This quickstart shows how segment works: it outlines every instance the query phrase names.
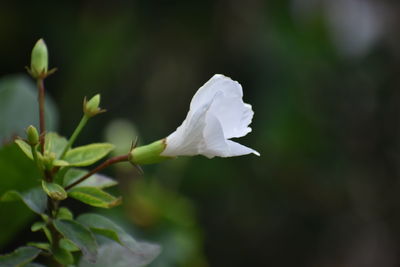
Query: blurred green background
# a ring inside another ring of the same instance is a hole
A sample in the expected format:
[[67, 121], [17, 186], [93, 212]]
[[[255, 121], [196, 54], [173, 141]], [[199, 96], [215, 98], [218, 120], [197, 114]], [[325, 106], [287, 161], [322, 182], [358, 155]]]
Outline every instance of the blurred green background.
[[[58, 108], [58, 122], [52, 126], [68, 137], [81, 118], [82, 97], [102, 93], [102, 105], [108, 112], [93, 119], [77, 141], [77, 145], [114, 138], [128, 149], [132, 140], [138, 134], [140, 143], [144, 144], [167, 136], [184, 120], [193, 93], [215, 73], [222, 73], [240, 82], [244, 90], [244, 100], [252, 105], [255, 112], [252, 125], [253, 132], [239, 141], [259, 151], [262, 155], [210, 160], [202, 157], [182, 158], [154, 166], [144, 166], [144, 177], [123, 165], [106, 172], [121, 181], [125, 202], [121, 208], [106, 213], [134, 233], [138, 239], [162, 243], [163, 252], [153, 266], [399, 266], [400, 262], [400, 143], [400, 43], [398, 28], [400, 8], [396, 0], [286, 0], [122, 1], [93, 1], [2, 1], [0, 9], [0, 78], [11, 79], [9, 75], [24, 72], [24, 66], [29, 64], [30, 51], [37, 39], [44, 38], [50, 50], [50, 65], [60, 69], [46, 81], [47, 93]], [[0, 250], [6, 252], [37, 237], [28, 230], [31, 217], [21, 216], [26, 210], [14, 214], [20, 223], [11, 222], [3, 217]], [[9, 168], [19, 155], [9, 144], [0, 151], [0, 194], [13, 185], [4, 181], [13, 176], [16, 182], [31, 166]], [[0, 114], [0, 129], [3, 144], [13, 135], [1, 128], [9, 122], [19, 121], [27, 106], [19, 105], [19, 110]], [[75, 214], [82, 213], [83, 207], [71, 200]]]

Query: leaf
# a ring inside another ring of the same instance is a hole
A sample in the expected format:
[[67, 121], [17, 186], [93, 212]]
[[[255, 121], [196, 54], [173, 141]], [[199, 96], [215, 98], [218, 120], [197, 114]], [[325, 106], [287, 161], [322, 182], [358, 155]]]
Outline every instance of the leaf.
[[92, 164], [96, 162], [104, 157], [114, 149], [114, 145], [107, 143], [97, 143], [75, 148], [68, 151], [64, 159], [65, 161], [69, 162], [71, 166], [87, 166]]
[[64, 265], [69, 265], [74, 263], [74, 259], [72, 254], [67, 250], [63, 248], [59, 247], [54, 249], [53, 248], [52, 252], [56, 260], [60, 263]]
[[40, 222], [35, 222], [31, 227], [31, 231], [34, 232], [38, 231], [42, 229], [46, 226], [46, 223], [42, 221], [38, 221]]
[[37, 187], [23, 193], [20, 193], [16, 191], [9, 191], [4, 194], [3, 195], [0, 199], [0, 201], [5, 201], [5, 202], [9, 201], [22, 200], [26, 205], [29, 208], [33, 211], [38, 214], [42, 214], [47, 208], [47, 197], [45, 193], [42, 189]]
[[60, 186], [60, 185], [53, 183], [49, 183], [43, 180], [42, 183], [42, 187], [49, 197], [55, 200], [62, 200], [66, 199], [68, 195], [67, 194], [63, 187]]
[[37, 257], [41, 250], [37, 248], [33, 247], [20, 247], [10, 254], [0, 255], [0, 266], [9, 267], [13, 267], [24, 266], [22, 265], [31, 261], [35, 258]]
[[49, 251], [50, 249], [50, 245], [49, 243], [29, 242], [28, 241], [27, 245], [33, 247], [39, 248], [40, 249]]
[[[76, 187], [91, 187], [104, 188], [114, 186], [118, 184], [118, 182], [104, 175], [98, 174], [94, 174], [81, 183], [75, 186]], [[63, 186], [65, 187], [71, 184], [80, 178], [88, 173], [88, 171], [82, 169], [72, 168], [67, 171], [64, 177]]]
[[26, 156], [32, 160], [33, 160], [33, 157], [31, 147], [29, 144], [24, 141], [20, 139], [17, 139], [14, 141]]
[[[35, 83], [25, 75], [18, 74], [5, 76], [0, 79], [0, 143], [10, 138], [14, 135], [24, 136], [26, 127], [32, 124], [38, 127], [39, 123], [39, 119], [37, 99], [37, 89]], [[55, 105], [47, 94], [45, 106], [46, 114], [46, 126], [48, 130], [55, 129], [57, 128], [58, 112]]]
[[47, 266], [37, 263], [29, 263], [27, 264], [26, 264], [22, 267], [45, 267]]
[[57, 214], [57, 218], [60, 219], [66, 219], [71, 220], [73, 219], [73, 215], [71, 211], [68, 208], [64, 207], [60, 207]]
[[81, 215], [76, 220], [86, 226], [95, 233], [106, 237], [118, 243], [126, 249], [119, 248], [118, 246], [113, 248], [119, 252], [121, 258], [124, 254], [127, 257], [131, 257], [130, 262], [134, 261], [139, 265], [120, 265], [123, 266], [140, 266], [145, 265], [149, 263], [157, 257], [160, 252], [160, 246], [154, 244], [150, 244], [145, 242], [138, 242], [120, 227], [106, 217], [96, 214], [89, 213]]
[[118, 205], [121, 204], [122, 200], [121, 198], [116, 198], [108, 193], [98, 188], [94, 187], [76, 187], [71, 189], [68, 193], [69, 196], [78, 200], [85, 203], [95, 207], [108, 208], [110, 208]]
[[91, 262], [95, 262], [97, 255], [97, 244], [95, 239], [92, 233], [85, 227], [79, 223], [75, 221], [67, 220], [60, 220], [58, 219], [53, 222], [56, 228], [64, 237], [68, 239], [82, 251], [84, 258]]
[[[160, 251], [160, 246], [154, 245], [147, 243], [142, 243], [142, 252], [134, 252], [114, 242], [110, 242], [101, 245], [98, 250], [99, 254], [95, 265], [97, 267], [141, 267], [146, 266], [150, 263], [159, 255]], [[77, 267], [90, 267], [94, 266], [83, 259], [81, 259]]]
[[[26, 156], [15, 143], [11, 143], [0, 148], [0, 198], [6, 191], [13, 190], [20, 192], [24, 192], [40, 185], [38, 177], [41, 175], [33, 161]], [[4, 245], [12, 239], [22, 229], [26, 228], [35, 215], [22, 201], [15, 201], [11, 202], [4, 202], [0, 203], [0, 227], [1, 231], [0, 238], [0, 251], [4, 250]], [[12, 216], [3, 216], [6, 214], [12, 214]], [[2, 134], [0, 129], [0, 135]], [[46, 195], [43, 191], [44, 196]]]
[[45, 151], [55, 153], [57, 159], [60, 157], [62, 152], [64, 148], [67, 144], [68, 142], [66, 138], [61, 136], [54, 132], [48, 132], [45, 137]]
[[73, 244], [70, 240], [64, 238], [59, 241], [59, 246], [64, 249], [71, 252], [79, 251], [79, 248]]

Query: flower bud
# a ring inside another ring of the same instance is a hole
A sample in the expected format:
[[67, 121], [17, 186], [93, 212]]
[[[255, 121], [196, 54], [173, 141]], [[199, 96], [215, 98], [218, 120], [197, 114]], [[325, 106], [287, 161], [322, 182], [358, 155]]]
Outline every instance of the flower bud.
[[165, 150], [166, 146], [165, 139], [163, 139], [152, 143], [148, 145], [137, 147], [132, 149], [129, 156], [129, 160], [132, 164], [136, 165], [151, 164], [160, 162], [170, 158], [172, 157], [161, 156], [160, 154]]
[[42, 78], [46, 76], [48, 71], [48, 52], [47, 47], [43, 39], [39, 39], [36, 43], [32, 51], [31, 57], [31, 61], [30, 74], [35, 78]]
[[89, 117], [92, 117], [100, 113], [105, 112], [105, 110], [104, 110], [99, 107], [100, 101], [100, 94], [96, 94], [96, 95], [92, 97], [88, 102], [85, 97], [85, 100], [84, 98], [83, 109], [84, 113]]
[[32, 125], [30, 125], [26, 130], [27, 137], [28, 143], [32, 146], [34, 146], [38, 144], [39, 142], [39, 135], [37, 129]]

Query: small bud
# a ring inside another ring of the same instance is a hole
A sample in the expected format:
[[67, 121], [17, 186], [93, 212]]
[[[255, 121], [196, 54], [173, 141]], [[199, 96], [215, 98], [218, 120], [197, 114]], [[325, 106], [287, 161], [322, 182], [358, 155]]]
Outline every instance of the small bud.
[[32, 125], [30, 125], [26, 130], [27, 137], [28, 143], [32, 146], [34, 146], [38, 144], [39, 142], [39, 135], [37, 129]]
[[105, 110], [104, 110], [99, 107], [100, 103], [100, 94], [96, 94], [96, 95], [92, 97], [88, 102], [85, 97], [83, 105], [83, 111], [88, 117], [92, 117], [100, 113], [105, 112]]
[[43, 78], [47, 76], [48, 68], [48, 52], [47, 47], [43, 39], [39, 39], [36, 43], [32, 51], [31, 57], [31, 61], [30, 74], [35, 78]]
[[165, 150], [166, 146], [165, 139], [160, 140], [144, 146], [136, 147], [132, 149], [129, 155], [129, 160], [132, 164], [136, 165], [140, 165], [157, 163], [163, 161], [167, 159], [171, 159], [172, 157], [161, 156], [160, 154]]

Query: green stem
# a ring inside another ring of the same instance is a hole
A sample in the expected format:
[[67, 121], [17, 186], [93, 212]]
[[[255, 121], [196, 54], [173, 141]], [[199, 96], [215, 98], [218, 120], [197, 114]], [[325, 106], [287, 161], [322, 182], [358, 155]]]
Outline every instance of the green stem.
[[68, 143], [65, 147], [61, 154], [60, 159], [63, 159], [65, 156], [67, 152], [72, 146], [78, 136], [88, 121], [90, 117], [88, 117], [85, 113], [82, 118], [77, 127], [71, 136]]
[[129, 159], [129, 155], [123, 155], [121, 156], [116, 156], [105, 161], [85, 175], [80, 178], [73, 183], [65, 187], [65, 190], [68, 190], [87, 179], [88, 178], [92, 175], [113, 164], [120, 162], [128, 161]]
[[37, 86], [39, 90], [38, 96], [39, 108], [39, 115], [40, 135], [40, 148], [42, 153], [44, 153], [45, 147], [45, 100], [45, 96], [44, 79], [42, 78], [38, 78], [37, 81]]

